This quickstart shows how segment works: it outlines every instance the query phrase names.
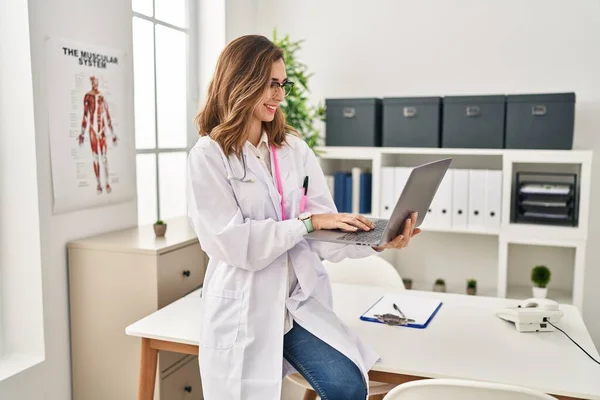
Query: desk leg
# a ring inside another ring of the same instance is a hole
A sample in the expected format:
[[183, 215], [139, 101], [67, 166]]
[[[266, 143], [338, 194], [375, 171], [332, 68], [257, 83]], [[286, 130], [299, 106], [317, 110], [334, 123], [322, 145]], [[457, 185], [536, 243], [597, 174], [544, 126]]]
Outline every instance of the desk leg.
[[138, 400], [153, 400], [154, 395], [157, 365], [158, 350], [151, 346], [151, 340], [146, 338], [142, 338], [141, 349], [141, 353], [140, 370], [138, 392]]

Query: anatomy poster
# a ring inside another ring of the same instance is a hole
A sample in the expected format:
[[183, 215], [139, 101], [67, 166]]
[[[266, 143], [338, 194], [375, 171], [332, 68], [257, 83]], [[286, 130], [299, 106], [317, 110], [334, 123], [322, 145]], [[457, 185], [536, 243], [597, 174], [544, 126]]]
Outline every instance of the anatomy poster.
[[128, 102], [132, 98], [127, 94], [124, 75], [127, 73], [124, 52], [64, 40], [48, 39], [46, 50], [46, 68], [47, 96], [54, 206], [54, 213], [61, 213], [115, 203], [133, 199], [136, 193], [135, 172], [135, 152], [131, 130], [126, 129], [131, 126], [132, 108]]

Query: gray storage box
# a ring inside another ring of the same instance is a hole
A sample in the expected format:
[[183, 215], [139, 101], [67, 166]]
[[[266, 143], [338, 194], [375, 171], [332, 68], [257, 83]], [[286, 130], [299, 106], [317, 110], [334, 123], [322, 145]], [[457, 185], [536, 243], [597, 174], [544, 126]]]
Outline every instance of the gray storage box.
[[326, 146], [361, 146], [376, 147], [381, 146], [381, 117], [382, 101], [378, 98], [353, 98], [351, 99], [326, 99], [326, 133], [325, 138]]
[[504, 140], [505, 104], [506, 97], [502, 95], [487, 95], [485, 96], [449, 96], [444, 98], [443, 113], [442, 147], [453, 148], [504, 148]]
[[568, 150], [572, 149], [574, 130], [575, 106], [575, 93], [556, 93], [551, 94], [507, 95], [506, 142], [506, 148], [513, 149], [561, 149]]
[[383, 121], [382, 146], [387, 147], [440, 147], [441, 119], [441, 97], [410, 97], [406, 98], [383, 98]]

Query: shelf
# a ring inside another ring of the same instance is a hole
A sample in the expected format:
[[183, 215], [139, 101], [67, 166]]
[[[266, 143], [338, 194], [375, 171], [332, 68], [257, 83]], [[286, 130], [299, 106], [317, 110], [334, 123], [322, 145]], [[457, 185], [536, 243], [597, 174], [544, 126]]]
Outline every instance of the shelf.
[[484, 235], [493, 236], [497, 236], [501, 233], [498, 231], [488, 231], [484, 230], [466, 229], [446, 228], [430, 227], [426, 226], [421, 228], [425, 234], [425, 232], [445, 233], [466, 234]]
[[[491, 231], [471, 229], [442, 228], [441, 227], [425, 226], [422, 225], [420, 228], [423, 232], [442, 233], [466, 234], [485, 235], [493, 236], [497, 236], [501, 233], [498, 231]], [[375, 216], [371, 214], [361, 214], [365, 217], [371, 219], [380, 219], [380, 217]]]
[[533, 244], [564, 247], [574, 247], [579, 243], [586, 240], [586, 234], [581, 228], [575, 227], [569, 227], [546, 225], [513, 223], [509, 223], [501, 228], [502, 238], [509, 243]]
[[436, 155], [462, 155], [485, 156], [501, 156], [506, 152], [501, 149], [479, 149], [457, 148], [402, 148], [380, 147], [380, 153], [385, 154], [418, 154], [429, 155], [427, 154]]
[[331, 159], [354, 160], [372, 160], [378, 153], [377, 148], [371, 147], [316, 147], [317, 156], [322, 159]]
[[[364, 216], [371, 219], [380, 218], [382, 211], [383, 167], [412, 167], [443, 158], [453, 157], [452, 168], [467, 170], [493, 170], [502, 172], [501, 225], [493, 229], [461, 229], [423, 224], [423, 240], [415, 240], [410, 247], [398, 252], [385, 252], [402, 276], [413, 278], [413, 289], [432, 292], [434, 279], [438, 277], [446, 278], [447, 292], [466, 295], [465, 279], [471, 277], [478, 279], [477, 295], [525, 299], [533, 297], [529, 275], [531, 266], [544, 263], [553, 267], [555, 289], [551, 288], [547, 297], [582, 308], [583, 303], [590, 200], [593, 150], [556, 150], [386, 147], [324, 147], [315, 148], [326, 176], [338, 170], [349, 171], [353, 168], [359, 167], [372, 172], [372, 212]], [[578, 227], [511, 222], [516, 173], [523, 172], [566, 172], [578, 174], [579, 196]]]
[[[507, 292], [507, 298], [513, 299], [522, 300], [528, 299], [533, 297], [532, 287], [528, 286], [509, 286]], [[558, 302], [559, 303], [569, 304], [573, 304], [573, 297], [570, 292], [563, 290], [551, 288], [548, 288], [547, 298]]]
[[[430, 226], [421, 226], [423, 233], [429, 232], [434, 233], [465, 234], [491, 236], [502, 236], [502, 239], [508, 243], [536, 245], [554, 246], [561, 247], [574, 247], [581, 243], [585, 238], [582, 232], [576, 228], [518, 224], [520, 226], [511, 226], [494, 231], [470, 229], [445, 228]], [[361, 214], [370, 219], [377, 219], [381, 218], [370, 214]]]
[[591, 163], [592, 159], [592, 150], [561, 150], [509, 149], [487, 149], [465, 148], [438, 148], [396, 147], [318, 146], [316, 150], [321, 158], [338, 159], [373, 159], [376, 155], [387, 154], [439, 155], [492, 156], [506, 156], [511, 159], [511, 162], [540, 163], [541, 162], [550, 164], [559, 163], [572, 163], [576, 164], [587, 163]]

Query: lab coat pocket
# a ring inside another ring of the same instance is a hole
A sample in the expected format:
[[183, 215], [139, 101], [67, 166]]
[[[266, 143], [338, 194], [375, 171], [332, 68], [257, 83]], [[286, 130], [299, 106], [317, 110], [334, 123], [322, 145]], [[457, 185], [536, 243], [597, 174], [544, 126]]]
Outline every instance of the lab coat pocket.
[[285, 212], [289, 215], [288, 218], [289, 219], [297, 218], [302, 212], [301, 207], [302, 198], [304, 191], [303, 187], [292, 191], [288, 196], [292, 199], [288, 202], [289, 206], [287, 211]]
[[218, 291], [208, 291], [204, 296], [204, 301], [205, 325], [203, 328], [202, 345], [209, 348], [218, 349], [222, 350], [231, 348], [235, 343], [237, 339], [241, 319], [241, 315], [243, 296], [243, 292], [227, 290], [222, 290]]

